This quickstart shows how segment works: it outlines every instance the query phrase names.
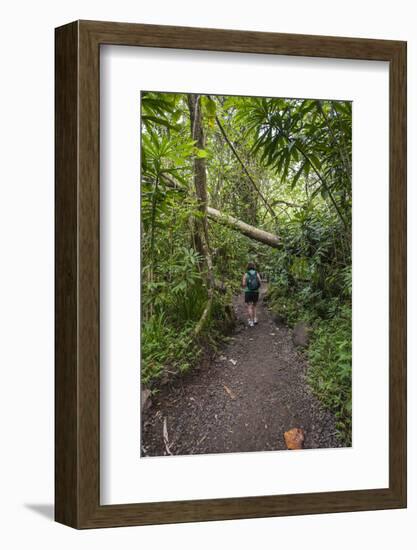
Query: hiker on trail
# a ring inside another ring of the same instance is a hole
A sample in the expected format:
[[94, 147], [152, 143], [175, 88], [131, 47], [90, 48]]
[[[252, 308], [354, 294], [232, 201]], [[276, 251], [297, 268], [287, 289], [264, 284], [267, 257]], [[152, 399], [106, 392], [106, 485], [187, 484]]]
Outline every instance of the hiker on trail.
[[243, 274], [242, 281], [242, 288], [244, 288], [245, 294], [245, 302], [247, 306], [248, 320], [249, 327], [252, 327], [258, 323], [256, 312], [256, 306], [259, 296], [259, 291], [261, 284], [261, 280], [254, 264], [255, 263], [249, 262], [247, 266], [247, 271]]

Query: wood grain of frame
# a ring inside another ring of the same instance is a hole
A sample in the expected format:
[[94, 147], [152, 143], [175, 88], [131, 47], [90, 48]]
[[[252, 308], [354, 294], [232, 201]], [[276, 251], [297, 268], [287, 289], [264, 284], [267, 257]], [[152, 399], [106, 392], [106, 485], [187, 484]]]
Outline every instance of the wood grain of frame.
[[[56, 29], [55, 41], [56, 179], [56, 265], [55, 397], [55, 520], [75, 528], [91, 528], [306, 514], [398, 508], [406, 507], [406, 42], [394, 41], [238, 31], [87, 21], [77, 21]], [[99, 64], [100, 46], [104, 44], [316, 57], [387, 61], [389, 65], [390, 93], [389, 178], [389, 488], [319, 493], [116, 505], [100, 505], [100, 448], [99, 265], [99, 96]]]

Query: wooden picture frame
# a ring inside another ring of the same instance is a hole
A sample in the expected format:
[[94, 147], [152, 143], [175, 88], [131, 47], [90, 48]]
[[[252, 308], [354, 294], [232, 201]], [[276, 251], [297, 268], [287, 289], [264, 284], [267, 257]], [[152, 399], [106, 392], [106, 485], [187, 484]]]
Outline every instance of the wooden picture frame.
[[[55, 448], [55, 520], [75, 528], [91, 528], [276, 516], [401, 508], [406, 507], [406, 42], [394, 41], [238, 31], [86, 21], [77, 21], [56, 29], [56, 219]], [[317, 493], [115, 505], [100, 505], [99, 491], [100, 485], [99, 448], [100, 444], [99, 267], [99, 64], [100, 46], [105, 44], [314, 57], [385, 61], [389, 63], [390, 109], [389, 152], [389, 488]]]

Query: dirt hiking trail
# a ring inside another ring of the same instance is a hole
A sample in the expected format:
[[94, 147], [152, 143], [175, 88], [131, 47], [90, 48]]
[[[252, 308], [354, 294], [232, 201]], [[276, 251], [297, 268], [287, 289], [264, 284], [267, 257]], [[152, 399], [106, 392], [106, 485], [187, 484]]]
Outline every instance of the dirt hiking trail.
[[331, 413], [324, 410], [309, 388], [306, 378], [307, 363], [301, 352], [297, 350], [293, 342], [291, 328], [275, 325], [263, 299], [265, 288], [264, 284], [257, 310], [259, 324], [252, 328], [247, 326], [245, 308], [242, 294], [234, 299], [234, 308], [237, 319], [236, 329], [229, 342], [222, 347], [212, 361], [204, 361], [190, 373], [166, 386], [153, 398], [151, 406], [142, 413], [142, 429], [141, 456], [153, 456], [261, 451], [285, 449], [284, 432], [293, 428], [302, 428], [305, 433], [304, 448], [332, 448], [342, 446], [336, 437], [335, 421]]

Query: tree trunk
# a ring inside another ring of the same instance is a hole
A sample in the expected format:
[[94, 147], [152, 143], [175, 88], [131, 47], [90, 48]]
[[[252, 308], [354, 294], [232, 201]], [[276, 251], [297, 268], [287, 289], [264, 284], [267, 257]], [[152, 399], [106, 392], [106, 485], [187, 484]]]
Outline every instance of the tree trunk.
[[[200, 234], [202, 242], [205, 242], [207, 249], [209, 246], [207, 224], [207, 180], [205, 158], [201, 158], [196, 155], [194, 159], [194, 184], [196, 196], [198, 203], [198, 207], [202, 214], [200, 222]], [[205, 147], [205, 143], [202, 122], [200, 96], [193, 94], [188, 94], [188, 103], [190, 115], [191, 134], [197, 148], [203, 150]], [[201, 250], [202, 254], [205, 255], [205, 251]]]
[[[197, 233], [196, 244], [199, 249], [198, 252], [204, 257], [207, 269], [207, 289], [208, 297], [206, 306], [200, 319], [195, 329], [195, 334], [198, 335], [204, 327], [209, 317], [213, 301], [215, 285], [211, 251], [209, 241], [207, 217], [207, 180], [205, 159], [201, 158], [196, 155], [194, 159], [194, 184], [198, 207], [202, 214], [201, 218], [195, 220], [196, 232]], [[200, 96], [195, 94], [187, 94], [190, 115], [191, 135], [198, 149], [204, 149], [205, 145], [204, 135], [202, 123]]]

